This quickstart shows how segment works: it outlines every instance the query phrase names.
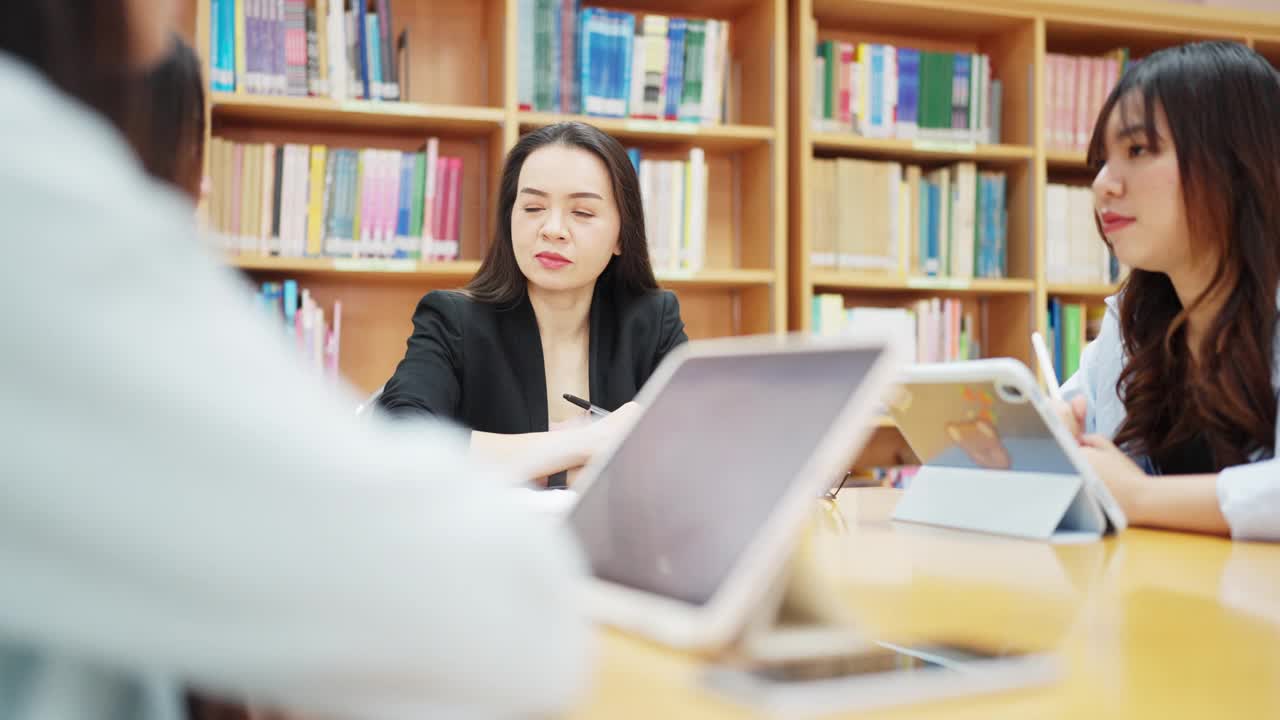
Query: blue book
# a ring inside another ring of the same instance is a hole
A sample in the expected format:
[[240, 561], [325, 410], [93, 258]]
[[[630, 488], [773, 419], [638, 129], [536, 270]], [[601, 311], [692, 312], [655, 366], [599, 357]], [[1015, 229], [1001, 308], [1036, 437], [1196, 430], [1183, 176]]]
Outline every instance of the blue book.
[[[414, 184], [414, 170], [415, 166], [414, 153], [401, 152], [401, 161], [399, 193], [397, 212], [396, 236], [399, 241], [409, 236], [409, 228], [412, 211]], [[402, 247], [405, 242], [396, 242], [395, 257], [409, 257], [409, 249]]]
[[897, 53], [898, 77], [898, 91], [897, 122], [899, 126], [906, 125], [918, 128], [919, 118], [920, 78], [920, 64], [921, 56], [919, 50], [910, 48], [898, 48]]
[[617, 53], [615, 61], [621, 63], [616, 67], [621, 71], [614, 73], [616, 84], [613, 97], [620, 102], [621, 113], [616, 116], [625, 117], [630, 115], [632, 110], [629, 106], [634, 45], [635, 29], [635, 16], [631, 13], [617, 12], [616, 15], [619, 26], [617, 40]]
[[639, 148], [627, 148], [627, 154], [638, 176], [641, 157], [641, 152]]
[[680, 103], [683, 91], [683, 75], [685, 48], [684, 40], [688, 21], [684, 18], [672, 18], [669, 22], [669, 30], [668, 34], [669, 46], [668, 72], [666, 87], [666, 93], [667, 102], [664, 111], [665, 118], [669, 120], [678, 120]]
[[234, 92], [234, 63], [232, 21], [234, 0], [212, 0], [210, 7], [210, 43], [212, 64], [211, 73], [211, 87], [213, 91]]
[[885, 49], [883, 45], [871, 44], [868, 48], [868, 54], [870, 58], [870, 64], [868, 96], [868, 124], [870, 128], [880, 128], [888, 125], [884, 116], [884, 100], [886, 80], [885, 65]]
[[600, 39], [597, 34], [597, 15], [600, 11], [594, 8], [584, 8], [578, 17], [578, 41], [577, 45], [579, 82], [578, 81], [579, 104], [582, 113], [592, 115], [599, 114], [600, 97], [598, 87], [599, 80], [598, 73], [594, 72], [598, 65], [597, 55], [599, 51]]
[[371, 83], [371, 70], [369, 62], [369, 45], [370, 41], [366, 19], [366, 12], [365, 3], [361, 0], [356, 0], [354, 7], [356, 29], [358, 37], [357, 50], [359, 66], [359, 75], [363, 90], [363, 97], [371, 100], [375, 97]]
[[550, 37], [550, 80], [549, 84], [550, 94], [550, 104], [549, 111], [566, 112], [567, 108], [563, 107], [561, 102], [562, 94], [562, 66], [563, 44], [563, 3], [558, 0], [553, 0], [551, 32]]
[[517, 49], [518, 68], [517, 85], [517, 101], [520, 109], [532, 110], [534, 106], [534, 32], [534, 22], [535, 0], [518, 0], [517, 21], [518, 36]]
[[925, 256], [925, 266], [926, 274], [930, 276], [936, 276], [940, 275], [941, 207], [942, 193], [941, 186], [929, 181], [928, 251]]
[[1061, 335], [1062, 325], [1062, 312], [1061, 301], [1056, 297], [1051, 299], [1048, 313], [1049, 329], [1049, 339], [1052, 344], [1050, 351], [1053, 358], [1056, 374], [1061, 378], [1063, 370], [1063, 344]]
[[953, 82], [952, 86], [951, 121], [950, 128], [955, 129], [967, 129], [969, 125], [969, 87], [971, 68], [971, 55], [964, 53], [955, 53], [954, 60]]
[[364, 35], [367, 39], [365, 62], [368, 68], [368, 78], [371, 91], [370, 99], [382, 99], [383, 94], [382, 90], [381, 45], [378, 29], [378, 19], [376, 13], [365, 14], [364, 20], [366, 27]]

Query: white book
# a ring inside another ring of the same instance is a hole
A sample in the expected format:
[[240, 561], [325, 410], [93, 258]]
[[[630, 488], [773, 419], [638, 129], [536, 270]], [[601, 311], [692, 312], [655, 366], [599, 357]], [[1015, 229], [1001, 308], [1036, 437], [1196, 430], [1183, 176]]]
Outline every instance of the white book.
[[723, 23], [715, 20], [707, 20], [704, 41], [702, 70], [703, 74], [701, 117], [702, 123], [711, 124], [719, 122], [719, 113], [720, 101], [719, 95], [721, 68], [719, 61], [719, 38]]
[[420, 259], [424, 261], [434, 259], [436, 251], [435, 240], [433, 233], [434, 213], [434, 204], [438, 185], [437, 166], [439, 147], [438, 138], [432, 137], [427, 140], [425, 155], [425, 171], [422, 222], [422, 227], [420, 241]]
[[689, 175], [692, 185], [689, 195], [691, 205], [690, 209], [689, 236], [686, 243], [689, 249], [686, 267], [692, 271], [699, 271], [704, 266], [708, 215], [708, 169], [704, 149], [694, 147], [690, 152], [689, 166], [690, 170]]
[[644, 103], [645, 75], [644, 68], [648, 45], [643, 35], [637, 35], [632, 40], [632, 71], [630, 79], [630, 95], [628, 115], [641, 114]]
[[348, 99], [348, 73], [346, 51], [346, 23], [342, 0], [329, 0], [328, 16], [325, 20], [328, 37], [328, 91], [331, 98], [340, 102]]

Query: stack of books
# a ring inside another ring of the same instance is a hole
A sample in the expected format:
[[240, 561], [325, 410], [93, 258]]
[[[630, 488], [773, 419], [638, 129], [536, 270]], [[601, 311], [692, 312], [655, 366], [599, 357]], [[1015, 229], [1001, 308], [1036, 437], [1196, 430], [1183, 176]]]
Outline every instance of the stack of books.
[[1004, 278], [1007, 267], [1006, 175], [1001, 172], [980, 171], [973, 162], [963, 162], [926, 173], [921, 167], [849, 158], [813, 160], [813, 241], [811, 261], [814, 267], [859, 270], [896, 270], [903, 274], [959, 278]]
[[421, 152], [406, 153], [394, 150], [331, 148], [321, 145], [239, 143], [214, 137], [210, 149], [210, 172], [213, 186], [208, 205], [210, 229], [218, 246], [228, 253], [305, 257], [357, 257], [408, 258], [423, 261], [457, 260], [459, 249], [463, 159], [439, 155], [439, 141], [430, 138]]
[[810, 111], [814, 130], [825, 132], [852, 132], [866, 137], [912, 139], [945, 142], [1000, 143], [1001, 133], [1002, 83], [993, 77], [990, 58], [983, 54], [935, 52], [875, 43], [850, 43], [829, 40], [819, 43], [811, 70], [815, 90]]
[[908, 358], [921, 363], [967, 360], [981, 357], [979, 338], [973, 309], [966, 309], [959, 299], [938, 297], [922, 299], [907, 308], [863, 307], [845, 308], [843, 295], [827, 293], [814, 295], [812, 302], [812, 326], [815, 333], [824, 336], [838, 336], [851, 330], [870, 326], [900, 335], [908, 342]]
[[643, 159], [640, 150], [632, 148], [628, 152], [639, 173], [651, 265], [657, 271], [696, 271], [702, 268], [705, 260], [708, 213], [708, 170], [704, 151], [699, 148], [690, 149], [688, 160]]
[[334, 378], [338, 378], [342, 311], [341, 301], [334, 302], [330, 324], [326, 324], [326, 312], [305, 288], [300, 290], [296, 281], [286, 280], [282, 283], [264, 282], [258, 294], [259, 303], [268, 316], [282, 323], [286, 332], [296, 347], [305, 365]]
[[335, 99], [401, 100], [407, 87], [408, 29], [393, 38], [391, 0], [373, 0], [372, 11], [367, 0], [210, 0], [210, 77], [213, 91], [274, 95], [331, 97]]
[[728, 22], [580, 7], [578, 0], [518, 0], [517, 92], [520, 109], [546, 112], [581, 113], [594, 116], [679, 121], [706, 124], [725, 122], [730, 67]]
[[1046, 276], [1049, 283], [1090, 284], [1111, 284], [1119, 282], [1126, 272], [1104, 242], [1097, 225], [1093, 192], [1089, 188], [1051, 184], [1046, 187]]
[[1099, 57], [1073, 56], [1048, 53], [1045, 59], [1044, 83], [1046, 103], [1046, 141], [1051, 150], [1085, 152], [1103, 104], [1125, 69], [1130, 63], [1128, 49], [1120, 48]]

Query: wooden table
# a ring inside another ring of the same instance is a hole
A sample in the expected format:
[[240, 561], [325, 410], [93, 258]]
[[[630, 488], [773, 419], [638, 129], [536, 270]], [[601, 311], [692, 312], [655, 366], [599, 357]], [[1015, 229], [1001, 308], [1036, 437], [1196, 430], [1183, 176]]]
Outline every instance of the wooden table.
[[[1280, 546], [1145, 530], [1129, 530], [1119, 537], [1088, 545], [1058, 546], [889, 522], [897, 490], [843, 490], [839, 501], [842, 523], [824, 521], [813, 537], [810, 554], [871, 637], [905, 642], [944, 638], [994, 646], [1057, 650], [1065, 662], [1061, 681], [1041, 688], [894, 709], [858, 716], [881, 718], [1160, 718], [1280, 718]], [[738, 718], [753, 714], [698, 688], [698, 661], [614, 631], [604, 632], [593, 686], [575, 718]]]

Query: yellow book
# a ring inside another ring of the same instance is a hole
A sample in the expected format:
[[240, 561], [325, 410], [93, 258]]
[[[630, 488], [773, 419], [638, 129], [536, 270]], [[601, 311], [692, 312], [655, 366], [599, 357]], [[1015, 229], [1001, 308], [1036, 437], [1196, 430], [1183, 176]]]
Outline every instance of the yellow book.
[[324, 212], [325, 182], [326, 147], [322, 145], [313, 145], [311, 149], [310, 174], [310, 197], [308, 209], [307, 236], [307, 247], [306, 256], [317, 257], [323, 255], [324, 228], [323, 226]]
[[234, 21], [235, 83], [235, 93], [242, 94], [247, 92], [246, 83], [246, 36], [244, 6], [244, 0], [238, 0], [234, 5]]
[[332, 92], [329, 86], [328, 37], [329, 11], [327, 5], [327, 0], [315, 0], [314, 6], [317, 41], [317, 51], [319, 74], [319, 94], [323, 96], [332, 96]]

